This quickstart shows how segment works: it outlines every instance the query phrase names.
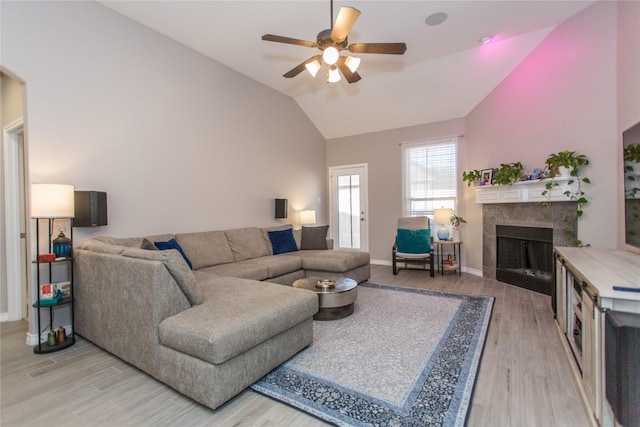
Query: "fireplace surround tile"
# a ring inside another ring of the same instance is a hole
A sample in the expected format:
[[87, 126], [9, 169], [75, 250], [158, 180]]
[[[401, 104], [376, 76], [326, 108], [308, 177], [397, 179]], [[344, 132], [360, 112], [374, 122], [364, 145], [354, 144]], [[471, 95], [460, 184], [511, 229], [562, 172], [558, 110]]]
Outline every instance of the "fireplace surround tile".
[[553, 246], [575, 246], [573, 237], [566, 234], [566, 230], [570, 230], [577, 234], [577, 221], [576, 202], [555, 202], [546, 207], [536, 203], [515, 203], [493, 204], [483, 204], [483, 277], [495, 279], [496, 275], [496, 225], [507, 225], [527, 227], [541, 227], [553, 229]]

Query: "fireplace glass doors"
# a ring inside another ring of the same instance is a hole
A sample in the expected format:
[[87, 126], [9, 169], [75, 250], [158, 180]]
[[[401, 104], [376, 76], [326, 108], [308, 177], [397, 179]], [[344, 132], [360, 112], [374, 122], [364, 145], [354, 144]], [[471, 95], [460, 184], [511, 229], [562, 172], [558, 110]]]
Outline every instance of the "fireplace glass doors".
[[549, 228], [527, 227], [496, 225], [496, 248], [497, 252], [496, 279], [503, 282], [508, 283], [548, 295], [553, 295], [553, 229]]

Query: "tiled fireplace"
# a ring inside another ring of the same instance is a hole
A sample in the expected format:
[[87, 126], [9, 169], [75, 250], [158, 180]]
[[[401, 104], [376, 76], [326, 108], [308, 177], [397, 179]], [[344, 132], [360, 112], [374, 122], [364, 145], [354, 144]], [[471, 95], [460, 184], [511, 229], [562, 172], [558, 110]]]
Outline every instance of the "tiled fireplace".
[[[575, 202], [553, 202], [546, 207], [534, 202], [527, 203], [483, 203], [483, 277], [495, 279], [551, 295], [552, 283], [548, 275], [553, 275], [552, 246], [574, 246], [573, 237], [566, 234], [567, 228], [575, 234], [577, 227], [577, 218]], [[497, 268], [499, 259], [501, 263], [508, 261], [520, 265]], [[497, 235], [495, 226], [515, 226], [513, 227], [500, 227], [501, 231]], [[497, 249], [501, 244], [503, 255], [498, 257]], [[549, 272], [539, 272], [540, 268]], [[542, 262], [539, 258], [546, 258]], [[549, 241], [545, 246], [544, 241]]]

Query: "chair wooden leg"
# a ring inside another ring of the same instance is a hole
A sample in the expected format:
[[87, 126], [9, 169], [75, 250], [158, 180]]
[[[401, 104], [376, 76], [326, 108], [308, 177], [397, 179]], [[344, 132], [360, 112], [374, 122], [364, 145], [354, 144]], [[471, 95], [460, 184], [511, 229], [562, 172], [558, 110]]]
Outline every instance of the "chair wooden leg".
[[434, 257], [432, 253], [429, 260], [430, 264], [430, 277], [434, 277], [435, 276], [434, 267]]
[[395, 253], [392, 253], [392, 263], [393, 275], [397, 275], [398, 273], [396, 262]]

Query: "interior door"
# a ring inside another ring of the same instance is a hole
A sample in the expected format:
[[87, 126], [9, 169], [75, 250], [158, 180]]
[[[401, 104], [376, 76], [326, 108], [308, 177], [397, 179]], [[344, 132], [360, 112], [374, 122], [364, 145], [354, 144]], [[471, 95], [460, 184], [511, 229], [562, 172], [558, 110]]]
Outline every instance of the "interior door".
[[351, 165], [329, 167], [330, 185], [330, 227], [335, 249], [355, 249], [368, 251], [367, 180], [368, 181], [367, 164]]

